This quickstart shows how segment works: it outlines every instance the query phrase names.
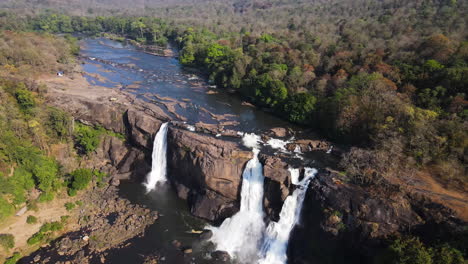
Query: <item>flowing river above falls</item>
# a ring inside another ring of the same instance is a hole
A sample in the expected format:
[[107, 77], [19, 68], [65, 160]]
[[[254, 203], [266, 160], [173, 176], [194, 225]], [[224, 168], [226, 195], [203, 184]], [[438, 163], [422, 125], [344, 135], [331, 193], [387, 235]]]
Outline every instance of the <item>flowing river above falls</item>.
[[242, 101], [238, 96], [219, 89], [205, 81], [202, 77], [184, 71], [176, 58], [155, 56], [138, 50], [133, 46], [106, 39], [101, 38], [97, 39], [88, 39], [82, 42], [81, 56], [85, 58], [83, 68], [90, 83], [107, 87], [114, 87], [135, 94], [138, 98], [148, 101], [163, 102], [169, 114], [174, 117], [174, 120], [181, 119], [191, 124], [202, 122], [209, 124], [220, 124], [226, 127], [234, 127], [238, 130], [248, 132], [257, 132], [274, 127], [293, 127], [291, 124], [268, 113], [259, 110], [247, 103]]
[[[172, 116], [175, 120], [185, 121], [189, 124], [200, 122], [207, 124], [214, 124], [244, 132], [257, 133], [276, 127], [287, 127], [297, 131], [301, 130], [293, 125], [256, 108], [244, 102], [236, 95], [216, 88], [200, 77], [185, 71], [176, 58], [155, 56], [140, 51], [133, 46], [102, 38], [83, 40], [81, 44], [81, 55], [83, 59], [83, 69], [86, 77], [91, 84], [120, 89], [135, 95], [140, 99], [157, 104], [163, 103], [168, 115]], [[144, 236], [132, 239], [127, 246], [120, 249], [114, 249], [107, 257], [108, 263], [142, 263], [147, 256], [161, 256], [159, 263], [198, 263], [203, 264], [218, 263], [209, 257], [209, 243], [199, 240], [197, 232], [206, 228], [207, 223], [192, 216], [187, 208], [186, 201], [180, 200], [167, 183], [148, 193], [142, 183], [133, 183], [123, 182], [120, 187], [120, 195], [134, 203], [142, 204], [160, 213], [160, 218], [146, 232]], [[320, 166], [326, 156], [322, 153], [309, 154], [301, 165], [311, 165]], [[184, 247], [191, 248], [193, 253], [185, 255], [182, 251]], [[175, 240], [182, 245], [182, 250], [173, 245]], [[171, 179], [170, 170], [166, 178]]]

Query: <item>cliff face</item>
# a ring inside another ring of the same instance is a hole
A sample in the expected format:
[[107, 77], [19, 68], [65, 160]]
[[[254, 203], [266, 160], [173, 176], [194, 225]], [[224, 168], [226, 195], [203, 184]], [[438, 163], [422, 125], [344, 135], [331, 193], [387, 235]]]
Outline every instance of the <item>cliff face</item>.
[[[330, 171], [322, 170], [311, 183], [304, 205], [301, 223], [295, 230], [291, 239], [291, 263], [313, 262], [315, 257], [324, 255], [342, 258], [344, 262], [359, 252], [364, 256], [372, 256], [374, 247], [379, 247], [382, 240], [396, 233], [404, 233], [410, 230], [425, 230], [442, 223], [446, 234], [457, 232], [463, 224], [447, 207], [429, 201], [422, 196], [409, 193], [396, 186], [389, 185], [369, 187], [365, 188], [340, 181], [339, 176]], [[217, 223], [238, 211], [243, 170], [248, 160], [252, 158], [252, 152], [240, 145], [239, 140], [233, 140], [235, 132], [230, 133], [229, 137], [218, 138], [201, 127], [197, 127], [195, 132], [188, 131], [182, 126], [174, 124], [170, 126], [168, 136], [168, 160], [169, 180], [180, 198], [186, 199], [192, 213], [197, 216]], [[167, 122], [170, 118], [157, 105], [117, 103], [106, 100], [95, 101], [88, 98], [64, 97], [59, 96], [54, 98], [54, 104], [66, 110], [74, 116], [76, 120], [89, 124], [99, 124], [107, 129], [127, 134], [126, 144], [111, 137], [105, 137], [95, 155], [102, 157], [102, 162], [93, 166], [107, 171], [114, 175], [115, 181], [126, 179], [142, 180], [150, 170], [152, 148], [154, 136], [163, 122]], [[265, 210], [270, 219], [277, 220], [284, 200], [293, 190], [288, 169], [288, 161], [272, 154], [260, 154], [260, 160], [264, 166], [265, 184], [265, 195], [264, 202]], [[296, 142], [303, 151], [314, 149], [326, 150], [330, 145], [320, 142], [303, 140]], [[113, 94], [124, 103], [128, 98]], [[332, 253], [337, 250], [344, 253], [339, 256]], [[295, 150], [295, 144], [287, 147]]]

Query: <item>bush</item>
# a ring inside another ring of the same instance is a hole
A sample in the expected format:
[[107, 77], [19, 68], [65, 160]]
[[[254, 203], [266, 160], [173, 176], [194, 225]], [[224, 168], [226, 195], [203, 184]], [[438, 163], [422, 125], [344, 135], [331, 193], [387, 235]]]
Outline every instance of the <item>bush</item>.
[[29, 224], [36, 224], [37, 222], [37, 217], [31, 215], [27, 217], [26, 222]]
[[9, 258], [5, 260], [4, 264], [16, 264], [21, 257], [20, 253], [16, 252]]
[[45, 238], [43, 234], [39, 232], [34, 234], [27, 240], [27, 244], [32, 245], [39, 243]]
[[71, 188], [75, 190], [82, 190], [86, 188], [90, 182], [92, 178], [93, 174], [91, 170], [82, 168], [83, 169], [78, 169], [74, 171], [70, 174], [72, 178]]
[[433, 256], [433, 263], [436, 264], [464, 264], [465, 262], [462, 253], [456, 249], [455, 249], [451, 247], [447, 244], [442, 244], [444, 245], [439, 246], [434, 249]]
[[66, 202], [68, 203], [64, 203], [66, 204], [64, 205], [67, 211], [70, 211], [74, 209], [75, 208], [75, 204], [70, 202]]
[[29, 91], [24, 89], [20, 89], [15, 92], [15, 96], [20, 107], [25, 113], [31, 113], [33, 107], [34, 108], [36, 104], [33, 94]]
[[69, 215], [64, 215], [66, 216], [61, 216], [61, 223], [63, 224], [67, 223], [67, 222], [70, 217]]
[[71, 125], [71, 118], [65, 112], [55, 108], [49, 108], [48, 126], [51, 130], [51, 134], [54, 136], [58, 137], [61, 139], [69, 135], [69, 133]]
[[7, 250], [13, 248], [15, 245], [14, 236], [10, 234], [0, 234], [0, 245]]
[[54, 193], [50, 192], [45, 192], [41, 194], [38, 199], [39, 202], [45, 202], [52, 201], [54, 198]]
[[68, 189], [68, 191], [67, 192], [70, 197], [73, 197], [77, 195], [77, 190], [73, 189]]
[[85, 154], [89, 154], [91, 152], [95, 151], [99, 144], [100, 140], [101, 131], [85, 125], [81, 124], [77, 124], [75, 128], [75, 133], [74, 133], [76, 144], [76, 145], [81, 152]]
[[1, 220], [13, 214], [14, 212], [14, 207], [9, 203], [4, 198], [0, 197], [0, 220]]
[[389, 247], [391, 262], [388, 263], [403, 264], [429, 264], [433, 263], [432, 261], [430, 249], [427, 249], [424, 245], [419, 239], [414, 237], [397, 239]]
[[378, 256], [376, 263], [395, 264], [464, 264], [465, 262], [462, 253], [456, 249], [451, 247], [447, 244], [437, 245], [433, 247], [427, 247], [416, 237], [408, 237], [404, 238], [401, 238], [394, 240], [387, 250], [385, 254]]

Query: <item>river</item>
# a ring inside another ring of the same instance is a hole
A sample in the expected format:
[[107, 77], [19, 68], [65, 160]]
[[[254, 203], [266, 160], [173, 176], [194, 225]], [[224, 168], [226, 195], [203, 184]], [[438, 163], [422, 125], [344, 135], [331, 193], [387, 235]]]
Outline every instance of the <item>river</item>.
[[[143, 52], [132, 46], [103, 38], [83, 40], [81, 44], [81, 54], [85, 75], [89, 82], [93, 84], [123, 90], [133, 94], [146, 101], [156, 103], [163, 101], [167, 113], [177, 119], [192, 124], [199, 122], [222, 125], [224, 127], [234, 127], [238, 130], [251, 133], [258, 133], [274, 127], [290, 127], [298, 132], [299, 128], [264, 111], [260, 111], [251, 105], [243, 101], [236, 95], [216, 88], [201, 77], [185, 71], [176, 58], [155, 56]], [[161, 216], [147, 231], [144, 236], [132, 239], [127, 247], [115, 249], [107, 256], [108, 263], [142, 263], [145, 256], [156, 255], [161, 256], [160, 263], [198, 263], [203, 264], [218, 263], [210, 259], [207, 248], [207, 242], [199, 241], [197, 231], [203, 230], [207, 223], [192, 216], [186, 205], [168, 186], [162, 186], [147, 194], [144, 187], [141, 183], [123, 182], [120, 187], [120, 194], [134, 203], [143, 204], [150, 208], [159, 212]], [[179, 241], [183, 247], [189, 247], [193, 249], [193, 254], [185, 254], [173, 245], [174, 240]], [[317, 155], [324, 157], [323, 153], [310, 153], [312, 159], [308, 158], [303, 163], [324, 159], [316, 159]], [[168, 178], [172, 177], [168, 171]]]

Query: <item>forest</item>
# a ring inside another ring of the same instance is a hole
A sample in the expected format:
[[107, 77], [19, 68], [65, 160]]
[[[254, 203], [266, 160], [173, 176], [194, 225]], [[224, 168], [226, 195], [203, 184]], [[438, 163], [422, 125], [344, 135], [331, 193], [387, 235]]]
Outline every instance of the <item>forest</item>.
[[[41, 88], [22, 82], [20, 76], [34, 75], [37, 68], [50, 72], [66, 69], [80, 50], [72, 34], [80, 33], [95, 36], [105, 33], [116, 39], [130, 39], [139, 43], [166, 47], [171, 45], [179, 49], [179, 60], [184, 67], [200, 70], [218, 87], [234, 91], [256, 106], [306, 128], [313, 128], [329, 139], [350, 147], [340, 164], [346, 175], [356, 184], [367, 186], [379, 184], [385, 179], [402, 177], [407, 179], [416, 173], [429, 174], [446, 187], [466, 191], [468, 186], [468, 103], [467, 98], [468, 76], [467, 2], [458, 0], [308, 1], [234, 1], [171, 1], [166, 9], [142, 3], [133, 8], [122, 2], [119, 10], [87, 4], [55, 7], [47, 1], [42, 1], [43, 9], [28, 10], [28, 1], [18, 1], [16, 5], [0, 12], [0, 64], [2, 74], [0, 96], [2, 102], [0, 115], [0, 163], [18, 167], [8, 181], [0, 177], [4, 198], [0, 198], [0, 218], [11, 214], [13, 204], [26, 202], [25, 191], [37, 185], [45, 198], [66, 183], [57, 163], [47, 156], [46, 142], [69, 136], [67, 116], [56, 109], [45, 108], [41, 103]], [[97, 135], [106, 131], [81, 127], [74, 138], [83, 154], [93, 149]], [[6, 79], [5, 75], [14, 76], [16, 80]], [[60, 39], [52, 34], [66, 36]], [[22, 147], [10, 149], [11, 145]]]
[[[465, 31], [466, 17], [462, 13], [467, 9], [464, 1], [402, 1], [391, 4], [384, 1], [376, 3], [361, 3], [359, 0], [355, 4], [337, 1], [334, 5], [276, 2], [269, 4], [235, 2], [230, 10], [222, 4], [210, 8], [207, 3], [194, 6], [177, 6], [167, 11], [170, 13], [156, 18], [154, 16], [69, 16], [48, 11], [33, 16], [18, 16], [6, 11], [0, 17], [3, 29], [48, 32], [48, 33], [85, 33], [95, 35], [103, 32], [129, 38], [141, 43], [166, 46], [169, 42], [181, 49], [179, 59], [183, 65], [202, 70], [216, 86], [234, 90], [259, 107], [269, 109], [285, 119], [321, 131], [323, 135], [341, 143], [355, 146], [342, 162], [348, 173], [357, 183], [371, 184], [382, 177], [393, 177], [401, 173], [410, 175], [416, 171], [426, 171], [448, 186], [466, 188], [467, 121], [468, 116], [466, 90], [468, 84], [468, 44]], [[208, 19], [191, 20], [189, 13], [204, 8]], [[227, 20], [215, 20], [217, 15], [226, 13]], [[283, 19], [272, 20], [271, 12]], [[305, 15], [306, 10], [318, 16]], [[358, 2], [369, 7], [359, 8]], [[258, 21], [248, 20], [254, 16]]]

